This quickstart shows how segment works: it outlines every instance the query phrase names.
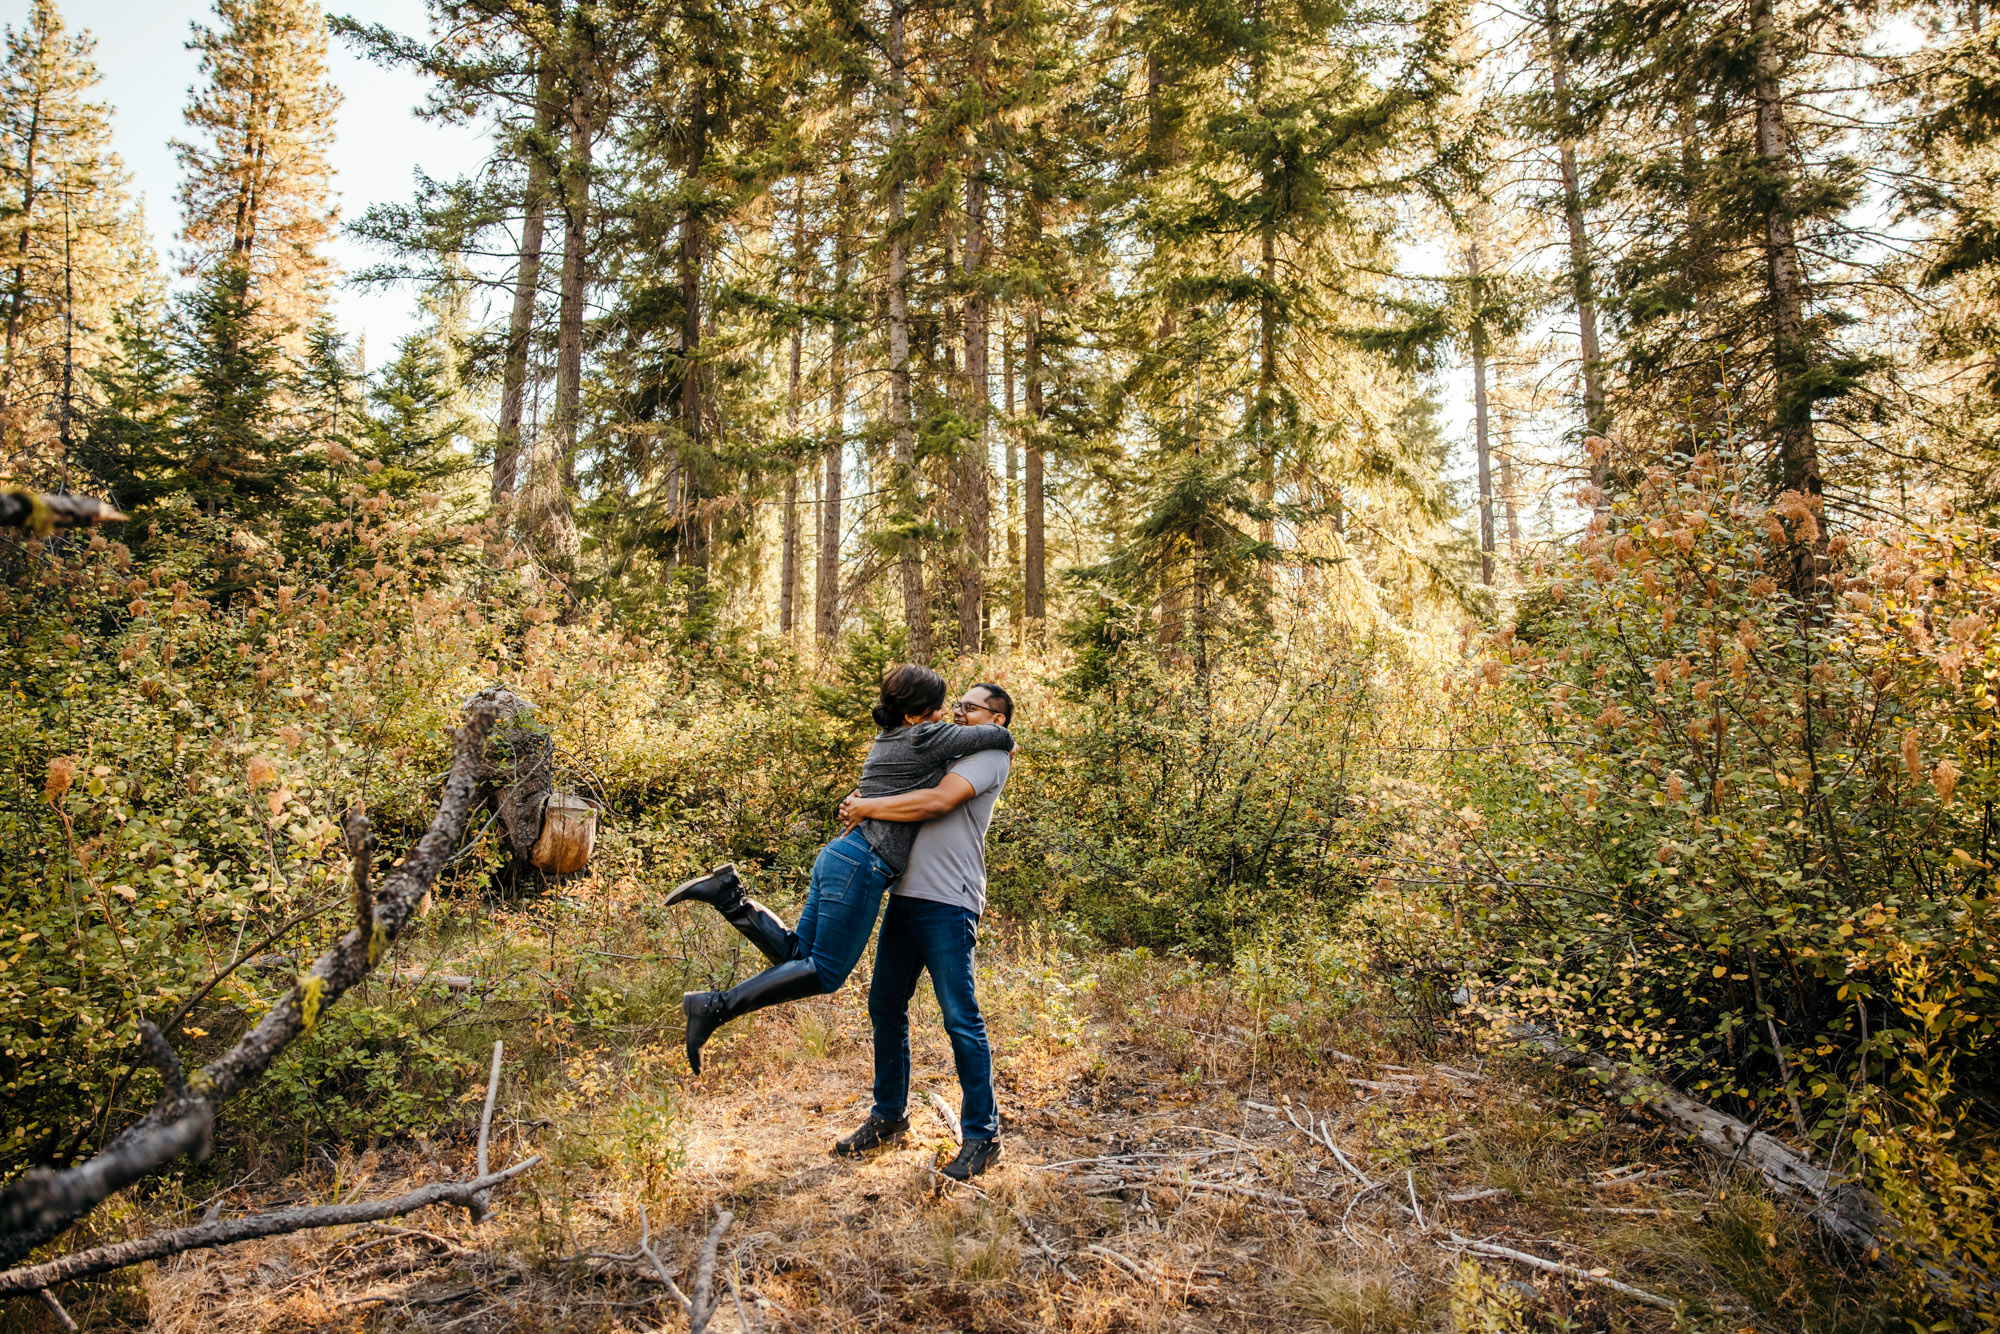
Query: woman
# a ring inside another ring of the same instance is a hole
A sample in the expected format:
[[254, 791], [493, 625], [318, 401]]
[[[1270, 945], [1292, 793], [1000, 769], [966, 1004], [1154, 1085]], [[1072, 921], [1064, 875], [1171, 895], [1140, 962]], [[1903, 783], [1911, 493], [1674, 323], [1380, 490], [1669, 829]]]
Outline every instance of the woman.
[[[668, 905], [693, 899], [712, 905], [774, 965], [727, 991], [689, 992], [684, 997], [687, 1055], [692, 1069], [699, 1074], [701, 1047], [724, 1022], [764, 1007], [837, 990], [852, 972], [869, 938], [886, 885], [905, 871], [919, 825], [869, 820], [825, 846], [815, 860], [808, 897], [796, 931], [788, 930], [774, 912], [746, 895], [732, 863], [681, 885], [668, 896]], [[973, 751], [1014, 748], [1010, 731], [1000, 726], [963, 726], [942, 721], [946, 682], [930, 668], [906, 664], [885, 673], [872, 715], [879, 730], [863, 766], [858, 792], [862, 797], [885, 797], [937, 786], [954, 760]]]

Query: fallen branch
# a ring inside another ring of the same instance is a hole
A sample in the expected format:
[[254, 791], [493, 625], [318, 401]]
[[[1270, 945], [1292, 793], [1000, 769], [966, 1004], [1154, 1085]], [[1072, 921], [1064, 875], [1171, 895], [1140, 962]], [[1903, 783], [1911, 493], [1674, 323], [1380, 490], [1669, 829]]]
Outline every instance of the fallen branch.
[[[476, 1157], [476, 1173], [483, 1178], [488, 1173], [490, 1128], [499, 1088], [504, 1045], [503, 1041], [496, 1039], [493, 1045], [488, 1085], [481, 1118]], [[482, 1194], [475, 1196], [469, 1210], [472, 1223], [483, 1221], [488, 1212], [488, 1197]]]
[[25, 529], [35, 536], [45, 536], [56, 529], [92, 525], [103, 522], [123, 521], [129, 517], [107, 503], [90, 497], [60, 494], [44, 494], [21, 488], [0, 488], [0, 527]]
[[956, 1145], [962, 1145], [963, 1141], [961, 1129], [956, 1116], [952, 1114], [948, 1104], [935, 1090], [926, 1090], [924, 1095], [929, 1105], [935, 1112]]
[[68, 1170], [31, 1170], [0, 1194], [0, 1264], [17, 1262], [91, 1212], [110, 1195], [156, 1171], [185, 1152], [206, 1153], [216, 1108], [263, 1072], [290, 1042], [313, 1028], [325, 1010], [367, 975], [399, 936], [459, 839], [473, 804], [484, 741], [493, 719], [493, 707], [476, 696], [455, 739], [454, 755], [437, 812], [418, 844], [386, 875], [372, 898], [368, 920], [345, 933], [235, 1045], [184, 1081], [166, 1041], [148, 1039], [149, 1054], [161, 1068], [166, 1086], [156, 1106], [113, 1139], [95, 1158]]
[[735, 1219], [731, 1211], [723, 1209], [718, 1211], [717, 1221], [705, 1239], [699, 1255], [690, 1312], [690, 1334], [703, 1334], [717, 1309], [720, 1296], [713, 1291], [713, 1280], [719, 1240]]
[[0, 1272], [0, 1297], [31, 1293], [55, 1283], [88, 1276], [189, 1251], [214, 1248], [253, 1239], [327, 1227], [367, 1223], [405, 1214], [438, 1203], [469, 1206], [474, 1197], [526, 1172], [541, 1160], [537, 1154], [496, 1173], [466, 1181], [431, 1184], [391, 1199], [353, 1204], [285, 1209], [165, 1231], [147, 1237], [79, 1252], [48, 1263]]
[[670, 1273], [650, 1244], [650, 1227], [646, 1206], [641, 1201], [640, 1208], [642, 1229], [638, 1244], [638, 1250], [651, 1264], [657, 1276], [681, 1309], [692, 1321], [694, 1309], [693, 1303], [674, 1281]]
[[1586, 1065], [1600, 1074], [1604, 1089], [1682, 1127], [1716, 1152], [1747, 1162], [1775, 1194], [1805, 1206], [1808, 1216], [1827, 1231], [1866, 1252], [1878, 1248], [1884, 1215], [1879, 1198], [1857, 1183], [1843, 1181], [1778, 1140], [1663, 1083], [1621, 1067], [1606, 1055], [1582, 1050], [1541, 1026], [1517, 1019], [1506, 1020], [1508, 1034], [1568, 1065]]
[[45, 1288], [39, 1291], [39, 1296], [43, 1303], [64, 1330], [72, 1334], [77, 1334], [79, 1327], [60, 1302], [54, 1295]]
[[1605, 1276], [1493, 1243], [1474, 1241], [1452, 1233], [1450, 1242], [1437, 1243], [1448, 1249], [1455, 1246], [1489, 1257], [1507, 1259], [1576, 1281], [1603, 1286], [1647, 1305], [1670, 1311], [1678, 1309], [1680, 1304], [1670, 1299]]

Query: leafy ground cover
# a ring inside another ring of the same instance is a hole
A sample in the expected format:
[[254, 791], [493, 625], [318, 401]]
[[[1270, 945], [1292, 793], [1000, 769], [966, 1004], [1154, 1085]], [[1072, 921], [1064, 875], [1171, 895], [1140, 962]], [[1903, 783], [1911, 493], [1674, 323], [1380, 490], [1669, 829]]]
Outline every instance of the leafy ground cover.
[[[719, 1251], [729, 1285], [711, 1329], [1194, 1330], [1864, 1329], [1884, 1326], [1894, 1310], [1869, 1273], [1704, 1155], [1542, 1063], [1484, 1054], [1468, 1028], [1365, 984], [1322, 1010], [1259, 986], [1255, 959], [1224, 969], [1088, 948], [1043, 929], [994, 924], [981, 958], [1005, 1121], [1006, 1157], [972, 1189], [946, 1185], [933, 1169], [951, 1149], [946, 1119], [921, 1102], [907, 1143], [856, 1164], [829, 1156], [829, 1143], [865, 1116], [870, 1065], [863, 976], [838, 995], [765, 1013], [724, 1033], [710, 1075], [687, 1080], [668, 1003], [696, 971], [731, 966], [721, 934], [630, 901], [611, 911], [503, 914], [433, 932], [377, 986], [376, 1004], [466, 1054], [448, 1111], [412, 1139], [328, 1142], [260, 1172], [253, 1139], [240, 1139], [225, 1162], [92, 1220], [97, 1237], [276, 1204], [378, 1197], [468, 1169], [484, 1080], [472, 1054], [501, 1032], [509, 1051], [493, 1150], [496, 1164], [547, 1153], [480, 1227], [452, 1212], [187, 1256], [73, 1292], [70, 1309], [91, 1328], [168, 1330], [649, 1330], [682, 1322], [637, 1245], [643, 1231], [684, 1288], [718, 1206], [736, 1215]], [[956, 1104], [948, 1049], [927, 995], [919, 994], [914, 1086]], [[1470, 1254], [1453, 1237], [1500, 1244], [1664, 1297], [1675, 1309], [1652, 1308], [1593, 1282]], [[1300, 1044], [1296, 1035], [1337, 1014], [1341, 1043]], [[571, 1001], [561, 1020], [530, 1020], [524, 1007], [560, 994]]]

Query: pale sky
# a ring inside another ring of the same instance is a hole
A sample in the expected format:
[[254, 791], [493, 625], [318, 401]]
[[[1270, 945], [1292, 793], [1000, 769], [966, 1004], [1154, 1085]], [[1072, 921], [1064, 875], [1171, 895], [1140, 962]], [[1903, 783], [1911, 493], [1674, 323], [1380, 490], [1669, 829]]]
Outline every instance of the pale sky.
[[[210, 20], [209, 0], [57, 0], [70, 29], [88, 29], [97, 39], [95, 58], [102, 80], [98, 96], [112, 107], [116, 147], [145, 202], [147, 219], [163, 264], [171, 269], [178, 244], [178, 166], [168, 141], [189, 135], [181, 116], [199, 72], [196, 55], [185, 47], [192, 22]], [[370, 203], [409, 198], [415, 167], [446, 179], [474, 170], [484, 155], [484, 132], [477, 126], [441, 126], [413, 115], [425, 92], [423, 80], [404, 72], [388, 72], [355, 56], [337, 39], [330, 44], [330, 75], [344, 96], [332, 157], [343, 220], [358, 218]], [[381, 362], [416, 321], [414, 294], [397, 290], [365, 292], [342, 285], [335, 310], [344, 332], [365, 335], [370, 367]], [[327, 9], [415, 34], [424, 31], [423, 0], [332, 0]], [[380, 258], [343, 235], [333, 246], [333, 259], [343, 271], [354, 271]], [[19, 28], [28, 16], [27, 0], [0, 0], [0, 23]]]

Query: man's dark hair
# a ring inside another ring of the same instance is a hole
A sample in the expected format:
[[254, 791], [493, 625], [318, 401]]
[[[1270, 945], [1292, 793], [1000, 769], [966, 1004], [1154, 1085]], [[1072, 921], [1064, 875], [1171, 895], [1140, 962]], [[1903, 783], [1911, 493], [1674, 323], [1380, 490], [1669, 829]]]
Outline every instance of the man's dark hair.
[[984, 690], [990, 696], [990, 700], [996, 711], [1002, 714], [1004, 725], [1011, 726], [1013, 715], [1013, 702], [1008, 691], [998, 684], [983, 682], [974, 683], [974, 688]]
[[879, 700], [871, 714], [878, 727], [887, 730], [903, 726], [906, 717], [931, 714], [942, 705], [946, 692], [946, 682], [940, 674], [930, 668], [914, 664], [902, 664], [892, 668], [885, 674], [881, 683]]

